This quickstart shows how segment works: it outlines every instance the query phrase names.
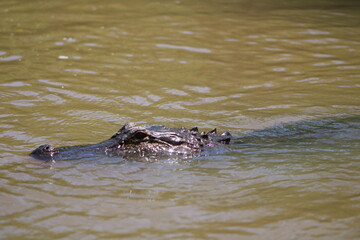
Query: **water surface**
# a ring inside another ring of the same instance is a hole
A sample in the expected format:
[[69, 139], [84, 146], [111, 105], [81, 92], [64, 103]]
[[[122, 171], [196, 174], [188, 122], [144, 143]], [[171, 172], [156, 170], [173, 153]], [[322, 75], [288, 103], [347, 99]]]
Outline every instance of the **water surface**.
[[[1, 237], [7, 239], [117, 239], [121, 237], [133, 239], [360, 239], [359, 139], [360, 93], [359, 53], [360, 49], [360, 6], [358, 1], [323, 0], [319, 1], [187, 1], [25, 1], [5, 0], [0, 3], [0, 100], [0, 223]], [[40, 162], [28, 157], [28, 153], [40, 144], [48, 143], [57, 147], [99, 142], [109, 137], [126, 122], [162, 124], [172, 127], [197, 127], [207, 130], [217, 127], [220, 132], [229, 131], [238, 139], [223, 152], [180, 161], [167, 160], [151, 163], [111, 158], [59, 162], [52, 164]]]

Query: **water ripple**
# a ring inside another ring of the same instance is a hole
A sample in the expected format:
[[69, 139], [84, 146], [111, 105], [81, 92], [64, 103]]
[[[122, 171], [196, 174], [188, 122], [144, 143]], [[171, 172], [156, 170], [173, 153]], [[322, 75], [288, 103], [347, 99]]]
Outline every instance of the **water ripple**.
[[161, 48], [174, 49], [178, 49], [192, 52], [205, 53], [211, 53], [212, 51], [208, 49], [204, 48], [199, 48], [186, 46], [182, 46], [167, 44], [157, 44], [154, 46]]
[[[2, 28], [0, 59], [1, 68], [0, 177], [1, 195], [0, 199], [1, 237], [8, 239], [112, 239], [118, 237], [141, 239], [256, 239], [277, 236], [286, 239], [357, 239], [360, 219], [359, 150], [360, 122], [353, 119], [313, 120], [310, 124], [297, 121], [303, 119], [320, 119], [328, 116], [355, 115], [359, 113], [359, 68], [358, 11], [351, 2], [324, 0], [309, 5], [307, 1], [235, 1], [151, 1], [116, 1], [113, 5], [91, 0], [91, 6], [82, 1], [70, 5], [65, 1], [48, 1], [40, 7], [32, 2], [4, 0], [1, 14]], [[59, 162], [40, 162], [29, 157], [29, 152], [40, 144], [47, 143], [62, 146], [99, 142], [109, 137], [127, 121], [190, 127], [197, 126], [205, 131], [215, 127], [221, 132], [229, 130], [235, 139], [223, 152], [185, 160], [170, 160], [148, 163], [108, 157]]]
[[70, 72], [80, 73], [91, 74], [98, 74], [98, 72], [94, 71], [87, 70], [77, 69], [66, 69], [63, 71]]
[[20, 81], [15, 81], [8, 83], [4, 83], [0, 84], [0, 86], [11, 87], [18, 87], [27, 86], [31, 86], [30, 84]]
[[6, 62], [20, 60], [22, 59], [22, 56], [14, 55], [15, 56], [11, 56], [0, 58], [0, 62]]

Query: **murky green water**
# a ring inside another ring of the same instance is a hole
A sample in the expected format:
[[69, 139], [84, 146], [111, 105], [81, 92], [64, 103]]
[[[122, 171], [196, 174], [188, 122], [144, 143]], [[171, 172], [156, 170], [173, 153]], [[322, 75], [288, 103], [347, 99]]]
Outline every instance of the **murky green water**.
[[[1, 91], [0, 120], [0, 238], [6, 239], [146, 239], [360, 239], [360, 60], [360, 5], [358, 1], [323, 0], [319, 1], [142, 1], [5, 1], [0, 2], [0, 87]], [[26, 155], [43, 142], [58, 146], [98, 142], [109, 137], [128, 121], [177, 127], [197, 126], [207, 130], [216, 127], [221, 131], [231, 131], [238, 139], [222, 153], [182, 161], [140, 162], [111, 158], [88, 161], [70, 161], [48, 164], [34, 160]]]

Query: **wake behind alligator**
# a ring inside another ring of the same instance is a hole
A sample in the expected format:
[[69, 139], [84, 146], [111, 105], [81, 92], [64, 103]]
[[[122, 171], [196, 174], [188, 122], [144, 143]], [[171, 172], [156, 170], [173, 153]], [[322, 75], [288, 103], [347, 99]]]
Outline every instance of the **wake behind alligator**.
[[216, 129], [207, 133], [203, 132], [199, 132], [197, 127], [189, 129], [183, 128], [171, 128], [161, 125], [138, 125], [131, 123], [126, 124], [110, 138], [100, 143], [76, 146], [55, 148], [48, 144], [42, 145], [35, 149], [30, 154], [33, 158], [46, 161], [69, 160], [90, 157], [97, 155], [104, 155], [112, 157], [121, 157], [125, 159], [137, 159], [156, 160], [162, 157], [169, 158], [188, 158], [197, 156], [206, 149], [213, 148], [225, 144], [229, 144], [231, 139], [231, 135], [228, 131], [220, 135], [216, 133]]

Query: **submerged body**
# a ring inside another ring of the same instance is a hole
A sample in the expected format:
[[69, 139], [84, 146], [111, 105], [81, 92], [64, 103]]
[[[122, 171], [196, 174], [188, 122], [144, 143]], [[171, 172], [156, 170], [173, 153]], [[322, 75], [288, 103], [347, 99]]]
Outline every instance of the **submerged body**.
[[216, 129], [206, 133], [204, 132], [200, 133], [196, 127], [191, 129], [179, 128], [170, 128], [160, 125], [138, 125], [131, 123], [126, 124], [110, 138], [102, 142], [95, 144], [68, 147], [54, 148], [50, 145], [46, 144], [40, 146], [29, 154], [34, 158], [47, 161], [54, 160], [64, 160], [77, 159], [100, 154], [104, 154], [108, 156], [116, 156], [128, 159], [137, 158], [156, 159], [160, 156], [174, 157], [181, 157], [185, 158], [195, 156], [207, 148], [211, 148], [223, 144], [228, 144], [231, 138], [231, 134], [227, 132], [220, 135], [216, 134]]

